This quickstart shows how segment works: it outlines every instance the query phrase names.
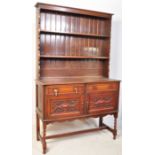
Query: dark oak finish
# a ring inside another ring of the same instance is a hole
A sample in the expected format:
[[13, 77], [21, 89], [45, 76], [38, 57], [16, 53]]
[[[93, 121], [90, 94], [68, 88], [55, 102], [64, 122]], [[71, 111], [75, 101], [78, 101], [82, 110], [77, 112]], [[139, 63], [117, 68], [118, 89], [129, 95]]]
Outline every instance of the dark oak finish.
[[[47, 146], [46, 139], [57, 138], [59, 137], [77, 134], [95, 131], [106, 129], [113, 133], [113, 138], [116, 139], [117, 131], [118, 102], [119, 94], [119, 85], [120, 81], [118, 80], [109, 79], [110, 44], [111, 22], [112, 14], [94, 11], [66, 7], [40, 3], [36, 3], [36, 35], [37, 39], [36, 44], [36, 131], [37, 133], [36, 138], [41, 141], [43, 149], [43, 153], [46, 153]], [[90, 117], [99, 117], [99, 127], [97, 128], [73, 132], [46, 136], [46, 128], [49, 123], [59, 122], [69, 120], [81, 119]], [[103, 117], [107, 115], [114, 115], [114, 127], [113, 129], [103, 123]], [[42, 123], [42, 134], [40, 134], [40, 120]]]

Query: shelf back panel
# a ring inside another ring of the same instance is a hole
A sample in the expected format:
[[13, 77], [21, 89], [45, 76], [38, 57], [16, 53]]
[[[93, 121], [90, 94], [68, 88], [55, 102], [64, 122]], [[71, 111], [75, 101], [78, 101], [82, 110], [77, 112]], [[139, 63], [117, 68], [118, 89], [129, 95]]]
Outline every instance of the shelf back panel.
[[42, 59], [40, 62], [41, 69], [40, 70], [40, 76], [43, 77], [63, 77], [68, 76], [66, 77], [73, 76], [103, 76], [104, 70], [104, 64], [105, 62], [98, 60], [75, 60], [67, 59], [63, 60], [57, 59], [59, 60], [47, 59]]
[[69, 36], [60, 35], [48, 34], [41, 34], [40, 37], [40, 45], [41, 55], [45, 55], [62, 56], [102, 56], [110, 56], [108, 55], [109, 51], [109, 39], [98, 39], [86, 37], [86, 38], [81, 37]]
[[104, 19], [92, 17], [78, 16], [65, 14], [54, 12], [41, 12], [40, 25], [40, 30], [46, 31], [61, 32], [76, 33], [87, 34], [106, 35], [110, 35], [110, 19]]

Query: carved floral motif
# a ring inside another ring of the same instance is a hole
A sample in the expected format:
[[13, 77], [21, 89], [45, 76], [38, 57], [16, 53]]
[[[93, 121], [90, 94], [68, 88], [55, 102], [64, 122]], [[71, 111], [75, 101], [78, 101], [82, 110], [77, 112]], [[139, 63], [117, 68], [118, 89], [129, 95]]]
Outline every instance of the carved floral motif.
[[100, 96], [98, 97], [93, 98], [93, 103], [95, 107], [111, 107], [112, 105], [112, 101], [111, 103], [112, 99], [112, 96], [103, 96], [105, 97]]
[[58, 100], [53, 102], [52, 102], [54, 109], [53, 108], [53, 113], [58, 113], [69, 112], [78, 111], [77, 104], [80, 102], [77, 100]]

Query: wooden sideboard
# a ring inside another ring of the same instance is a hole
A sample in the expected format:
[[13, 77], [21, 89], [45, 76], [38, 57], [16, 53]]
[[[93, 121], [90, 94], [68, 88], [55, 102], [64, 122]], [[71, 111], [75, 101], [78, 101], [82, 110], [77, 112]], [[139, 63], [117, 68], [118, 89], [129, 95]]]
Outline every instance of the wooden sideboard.
[[[46, 139], [56, 138], [76, 134], [106, 129], [113, 133], [113, 137], [115, 140], [117, 133], [118, 101], [119, 97], [119, 87], [120, 81], [109, 79], [110, 46], [110, 40], [111, 22], [112, 14], [87, 10], [59, 6], [41, 3], [36, 3], [36, 32], [37, 38], [36, 49], [36, 132], [37, 140], [41, 141], [43, 148], [43, 153], [46, 153]], [[67, 121], [71, 120], [88, 118], [90, 117], [99, 118], [99, 127], [91, 129], [53, 135], [47, 136], [46, 133], [46, 126], [50, 123], [61, 121]], [[103, 117], [107, 115], [114, 115], [114, 129], [103, 123]], [[40, 121], [42, 121], [43, 133], [40, 133]]]

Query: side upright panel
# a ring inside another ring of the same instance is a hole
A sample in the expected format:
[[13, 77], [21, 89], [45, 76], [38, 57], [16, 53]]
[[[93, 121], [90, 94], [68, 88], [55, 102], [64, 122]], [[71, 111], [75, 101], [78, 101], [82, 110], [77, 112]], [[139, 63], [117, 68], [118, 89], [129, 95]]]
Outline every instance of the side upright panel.
[[37, 112], [41, 118], [43, 118], [44, 108], [44, 86], [40, 85], [37, 85], [36, 96], [37, 96], [36, 101], [37, 102], [36, 107]]

